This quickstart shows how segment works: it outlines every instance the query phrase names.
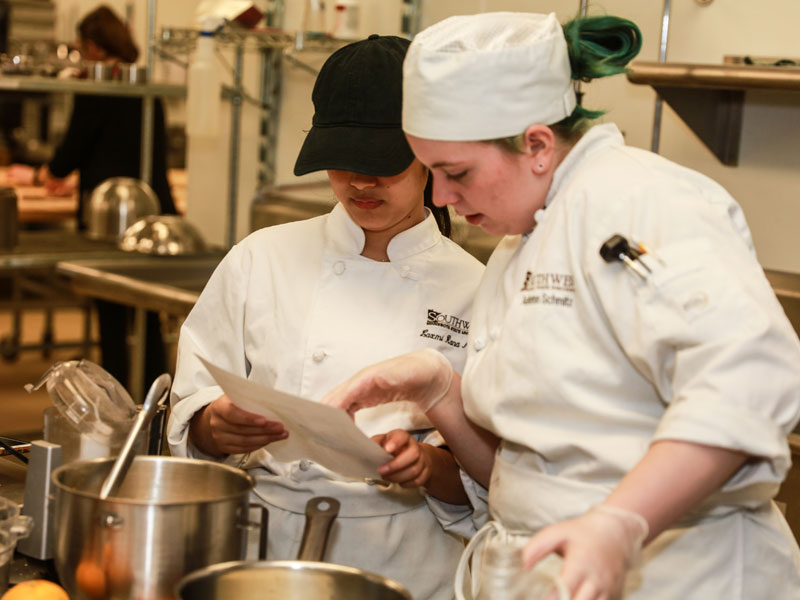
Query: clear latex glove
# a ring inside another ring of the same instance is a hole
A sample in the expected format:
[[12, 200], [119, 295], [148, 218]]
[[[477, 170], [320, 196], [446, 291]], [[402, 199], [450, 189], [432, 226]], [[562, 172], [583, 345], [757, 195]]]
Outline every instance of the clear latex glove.
[[619, 597], [623, 587], [626, 572], [636, 560], [649, 531], [648, 523], [641, 515], [615, 506], [599, 505], [582, 516], [549, 526], [532, 537], [523, 551], [523, 562], [530, 567], [552, 551], [563, 556], [564, 561], [561, 576], [573, 600], [610, 600]]
[[396, 401], [410, 401], [416, 403], [422, 411], [427, 412], [447, 394], [453, 377], [452, 366], [442, 353], [429, 348], [425, 348], [387, 360], [365, 368], [327, 394], [321, 402], [346, 410], [351, 416], [360, 409]]

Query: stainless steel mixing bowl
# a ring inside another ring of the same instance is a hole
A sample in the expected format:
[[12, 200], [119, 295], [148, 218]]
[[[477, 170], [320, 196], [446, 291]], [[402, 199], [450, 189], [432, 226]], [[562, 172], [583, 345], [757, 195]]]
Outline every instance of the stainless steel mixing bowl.
[[179, 215], [152, 215], [143, 218], [132, 224], [125, 232], [120, 242], [120, 249], [154, 255], [182, 255], [202, 253], [208, 249], [205, 241], [198, 229]]
[[114, 177], [104, 181], [93, 190], [86, 208], [87, 236], [93, 239], [112, 241], [120, 240], [128, 227], [141, 218], [150, 215], [156, 215], [159, 211], [158, 197], [149, 185], [138, 179], [126, 177]]

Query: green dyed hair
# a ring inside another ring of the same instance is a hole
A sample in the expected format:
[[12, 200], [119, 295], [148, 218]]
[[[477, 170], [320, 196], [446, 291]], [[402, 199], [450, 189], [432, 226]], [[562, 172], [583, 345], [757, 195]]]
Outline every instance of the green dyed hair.
[[[626, 71], [627, 64], [637, 55], [641, 48], [642, 40], [641, 32], [636, 24], [629, 20], [613, 16], [597, 16], [593, 17], [576, 17], [562, 26], [567, 44], [572, 75], [572, 79], [587, 82], [597, 78], [615, 75]], [[596, 111], [587, 109], [579, 103], [569, 116], [556, 123], [549, 125], [558, 136], [566, 141], [575, 143], [591, 125], [591, 121], [603, 115], [605, 111], [600, 110]], [[522, 134], [490, 141], [511, 152], [521, 152]]]

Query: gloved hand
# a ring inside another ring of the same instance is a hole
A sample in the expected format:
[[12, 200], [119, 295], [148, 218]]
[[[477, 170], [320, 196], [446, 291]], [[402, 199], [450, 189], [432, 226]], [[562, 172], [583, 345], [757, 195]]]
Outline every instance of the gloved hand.
[[618, 597], [622, 590], [626, 572], [635, 561], [649, 532], [648, 523], [640, 514], [614, 506], [600, 504], [581, 516], [549, 526], [532, 537], [523, 551], [523, 563], [528, 568], [550, 553], [555, 552], [563, 556], [564, 561], [561, 576], [573, 600], [610, 600]]
[[452, 367], [442, 353], [429, 348], [425, 348], [372, 365], [361, 370], [348, 380], [336, 387], [323, 398], [322, 402], [345, 410], [352, 415], [360, 409], [396, 401], [408, 401], [415, 402], [423, 412], [427, 412], [441, 400], [448, 392], [453, 375]]

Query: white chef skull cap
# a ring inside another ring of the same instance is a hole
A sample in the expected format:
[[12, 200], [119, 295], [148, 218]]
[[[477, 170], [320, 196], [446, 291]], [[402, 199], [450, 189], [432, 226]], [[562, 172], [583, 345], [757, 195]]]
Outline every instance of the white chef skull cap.
[[425, 29], [413, 39], [404, 62], [402, 127], [406, 133], [422, 138], [449, 141], [473, 141], [503, 138], [520, 134], [531, 124], [553, 124], [570, 115], [576, 105], [567, 46], [562, 29], [554, 14], [497, 12], [448, 18]]

